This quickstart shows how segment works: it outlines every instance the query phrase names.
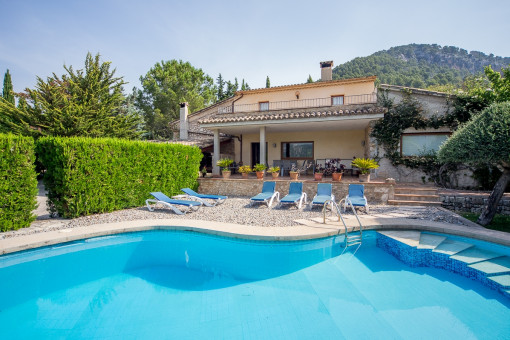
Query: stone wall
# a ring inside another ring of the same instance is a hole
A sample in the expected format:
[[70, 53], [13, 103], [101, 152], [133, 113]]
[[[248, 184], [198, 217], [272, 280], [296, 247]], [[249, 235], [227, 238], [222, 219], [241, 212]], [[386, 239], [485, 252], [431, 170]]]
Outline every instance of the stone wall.
[[[440, 193], [440, 198], [443, 207], [453, 211], [461, 211], [466, 212], [481, 213], [487, 204], [488, 200], [489, 194], [472, 194], [474, 195], [464, 194]], [[499, 203], [497, 211], [498, 214], [510, 215], [510, 194], [505, 194]]]
[[[261, 192], [263, 181], [254, 179], [232, 179], [210, 178], [199, 178], [199, 187], [198, 192], [204, 194], [215, 194], [231, 196], [238, 196], [251, 197]], [[388, 200], [393, 198], [394, 192], [394, 188], [393, 184], [381, 183], [373, 182], [375, 183], [363, 183], [365, 186], [365, 195], [370, 204], [387, 204]], [[348, 194], [349, 182], [333, 182], [333, 193], [337, 202]], [[311, 201], [315, 195], [317, 190], [317, 182], [313, 181], [302, 181], [304, 191], [308, 197], [308, 201]], [[290, 186], [290, 180], [276, 180], [276, 191], [280, 192], [281, 197], [287, 194]]]

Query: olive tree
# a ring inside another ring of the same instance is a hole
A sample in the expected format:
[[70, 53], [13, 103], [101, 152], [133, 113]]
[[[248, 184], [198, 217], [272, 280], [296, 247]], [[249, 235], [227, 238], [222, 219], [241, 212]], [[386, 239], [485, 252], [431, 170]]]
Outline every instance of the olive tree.
[[446, 162], [460, 162], [468, 164], [475, 164], [488, 163], [497, 166], [503, 173], [495, 185], [489, 197], [488, 204], [476, 222], [484, 226], [488, 225], [492, 220], [496, 213], [498, 204], [510, 180], [510, 102], [502, 102], [493, 104], [481, 112], [460, 128], [442, 145], [438, 153], [439, 160]]

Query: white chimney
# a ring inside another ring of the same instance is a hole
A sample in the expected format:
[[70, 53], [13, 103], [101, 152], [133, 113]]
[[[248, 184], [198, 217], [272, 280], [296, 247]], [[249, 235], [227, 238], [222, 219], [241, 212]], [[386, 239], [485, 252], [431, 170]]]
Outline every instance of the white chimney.
[[332, 80], [332, 73], [333, 61], [323, 61], [325, 62], [320, 62], [321, 72], [321, 81], [328, 81]]
[[184, 103], [180, 103], [180, 139], [183, 140], [188, 140], [188, 104], [189, 103], [185, 102]]

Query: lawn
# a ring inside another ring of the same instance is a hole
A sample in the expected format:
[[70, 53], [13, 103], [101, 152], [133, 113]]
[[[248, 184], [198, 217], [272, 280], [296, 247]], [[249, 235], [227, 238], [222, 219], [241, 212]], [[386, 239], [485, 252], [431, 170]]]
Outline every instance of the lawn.
[[[510, 216], [508, 215], [496, 215], [492, 221], [486, 228], [499, 231], [510, 232]], [[460, 215], [475, 223], [479, 216], [479, 214], [467, 212], [460, 213]]]

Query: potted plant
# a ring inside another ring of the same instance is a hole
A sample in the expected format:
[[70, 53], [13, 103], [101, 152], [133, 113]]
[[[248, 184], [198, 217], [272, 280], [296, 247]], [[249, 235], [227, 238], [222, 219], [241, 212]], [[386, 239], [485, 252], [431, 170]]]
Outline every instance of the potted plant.
[[339, 167], [334, 167], [334, 170], [332, 174], [332, 181], [341, 181], [343, 174], [345, 166], [342, 164], [340, 164]]
[[233, 160], [228, 158], [224, 158], [217, 161], [217, 165], [221, 167], [222, 171], [223, 178], [226, 179], [230, 177], [231, 171], [230, 172], [229, 167], [233, 162]]
[[243, 178], [246, 179], [248, 178], [248, 174], [253, 171], [250, 166], [246, 165], [242, 165], [244, 166], [240, 166], [238, 171], [241, 173]]
[[280, 167], [276, 166], [277, 167], [270, 167], [268, 170], [268, 172], [272, 174], [272, 178], [274, 179], [278, 178], [280, 170]]
[[267, 168], [266, 165], [262, 164], [256, 164], [253, 169], [256, 173], [257, 177], [257, 179], [263, 179], [264, 175], [264, 170]]
[[202, 177], [206, 177], [207, 173], [207, 170], [205, 166], [201, 169], [201, 171]]
[[292, 165], [291, 169], [289, 173], [291, 180], [297, 180], [300, 175], [301, 171], [305, 171], [310, 168], [313, 164], [313, 162], [308, 163], [307, 161], [300, 169], [296, 164], [292, 164]]
[[370, 180], [370, 169], [376, 169], [380, 166], [379, 165], [374, 159], [366, 158], [368, 159], [362, 158], [356, 158], [352, 161], [352, 165], [358, 168], [360, 172], [359, 179], [360, 182], [369, 182]]
[[322, 181], [323, 177], [323, 169], [319, 168], [317, 168], [314, 174], [315, 181]]

